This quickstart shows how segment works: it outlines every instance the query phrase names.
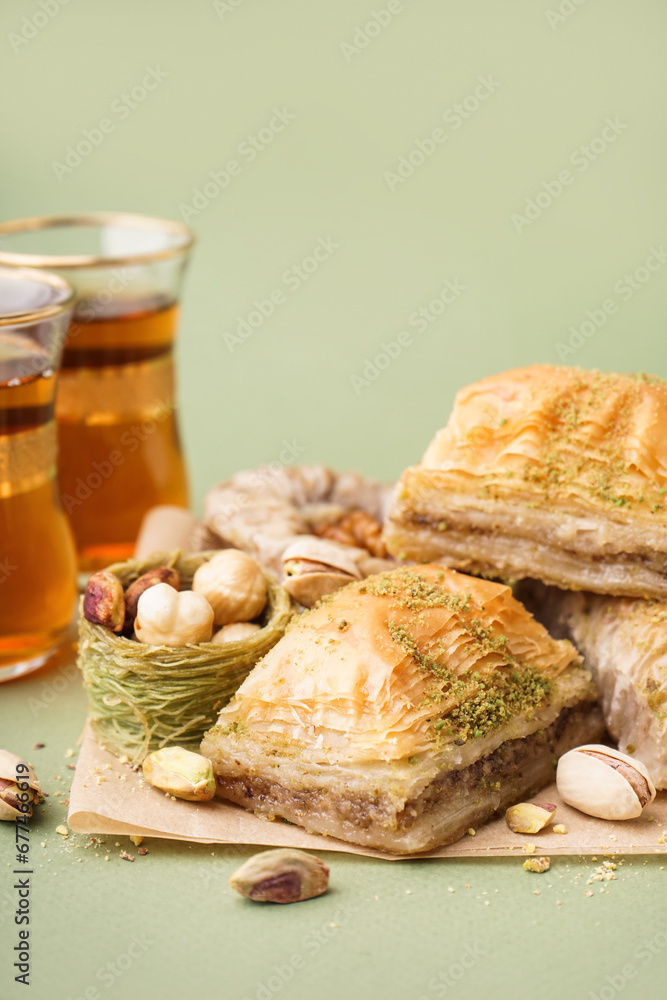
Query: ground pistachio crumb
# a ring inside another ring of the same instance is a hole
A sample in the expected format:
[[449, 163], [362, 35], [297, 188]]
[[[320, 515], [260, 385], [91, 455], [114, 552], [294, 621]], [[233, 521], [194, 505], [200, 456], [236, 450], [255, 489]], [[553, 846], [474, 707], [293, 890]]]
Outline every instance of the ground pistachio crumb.
[[542, 857], [532, 858], [532, 857], [525, 860], [523, 864], [524, 869], [531, 872], [539, 873], [543, 873], [549, 870], [550, 866], [550, 858], [546, 857]]

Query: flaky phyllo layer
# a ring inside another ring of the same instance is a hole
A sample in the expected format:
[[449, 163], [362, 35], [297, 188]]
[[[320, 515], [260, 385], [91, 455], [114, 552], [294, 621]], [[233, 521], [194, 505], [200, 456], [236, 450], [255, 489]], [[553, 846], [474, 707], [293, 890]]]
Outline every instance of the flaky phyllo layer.
[[255, 668], [222, 713], [205, 746], [227, 747], [232, 758], [241, 746], [255, 745], [267, 759], [297, 757], [317, 767], [391, 764], [412, 767], [418, 762], [441, 768], [461, 767], [508, 739], [527, 735], [554, 721], [562, 708], [595, 696], [570, 642], [553, 640], [502, 585], [469, 577], [431, 564], [418, 569], [402, 568], [350, 585], [293, 624], [283, 638]]
[[422, 466], [448, 473], [453, 479], [501, 497], [521, 492], [536, 503], [593, 506], [627, 510], [667, 529], [667, 434], [667, 383], [653, 378], [611, 374], [557, 366], [533, 365], [488, 378], [458, 392], [449, 424], [438, 433], [424, 455]]
[[531, 581], [522, 587], [526, 600], [548, 627], [568, 636], [577, 646], [594, 676], [608, 730], [622, 751], [636, 757], [646, 765], [657, 789], [667, 788], [667, 602], [567, 592], [543, 587]]
[[604, 593], [667, 597], [667, 393], [667, 384], [653, 378], [606, 374], [556, 366], [534, 365], [487, 378], [459, 392], [449, 422], [428, 447], [420, 464], [403, 472], [385, 526], [385, 542], [397, 558], [427, 562], [437, 558], [454, 568], [502, 578], [534, 577], [571, 589], [584, 588]]

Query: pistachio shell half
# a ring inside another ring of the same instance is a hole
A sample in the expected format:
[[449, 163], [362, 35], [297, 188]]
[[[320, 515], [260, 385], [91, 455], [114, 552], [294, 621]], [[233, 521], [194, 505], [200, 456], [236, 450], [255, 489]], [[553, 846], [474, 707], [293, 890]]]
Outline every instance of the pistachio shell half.
[[604, 745], [584, 745], [568, 752], [559, 760], [556, 777], [558, 790], [564, 801], [585, 814], [604, 819], [617, 820], [636, 818], [655, 797], [656, 791], [647, 769], [642, 762]]
[[327, 889], [329, 877], [329, 867], [314, 855], [296, 849], [273, 849], [256, 854], [247, 860], [230, 878], [230, 885], [240, 894], [256, 901], [266, 902], [287, 903], [301, 901], [323, 894]]

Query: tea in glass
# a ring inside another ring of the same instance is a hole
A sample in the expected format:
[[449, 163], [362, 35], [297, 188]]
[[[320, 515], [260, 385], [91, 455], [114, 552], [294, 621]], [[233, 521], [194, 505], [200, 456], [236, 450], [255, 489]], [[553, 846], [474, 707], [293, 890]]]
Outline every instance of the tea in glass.
[[64, 351], [56, 408], [60, 454], [59, 482], [62, 502], [73, 527], [81, 570], [90, 571], [131, 556], [143, 516], [150, 507], [160, 504], [188, 505], [187, 479], [176, 420], [173, 349], [178, 319], [178, 294], [193, 235], [181, 224], [139, 216], [98, 214], [90, 216], [21, 220], [0, 226], [3, 241], [0, 262], [48, 267], [67, 277], [77, 291], [77, 300]]
[[0, 268], [0, 680], [14, 677], [42, 665], [62, 642], [75, 610], [76, 588], [76, 559], [71, 533], [60, 503], [56, 480], [56, 430], [54, 411], [58, 363], [73, 304], [73, 292], [61, 279], [38, 272]]

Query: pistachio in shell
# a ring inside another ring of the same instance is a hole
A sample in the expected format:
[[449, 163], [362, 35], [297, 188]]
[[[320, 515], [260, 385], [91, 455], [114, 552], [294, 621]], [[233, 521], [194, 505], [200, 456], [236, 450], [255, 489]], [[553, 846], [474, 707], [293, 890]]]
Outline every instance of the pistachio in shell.
[[33, 804], [39, 801], [41, 794], [41, 789], [37, 778], [32, 768], [19, 757], [6, 750], [0, 750], [0, 820], [14, 820], [19, 816], [31, 817]]
[[85, 589], [83, 601], [83, 614], [86, 619], [93, 624], [104, 626], [114, 633], [120, 633], [124, 627], [125, 615], [125, 598], [121, 582], [115, 574], [107, 570], [101, 570], [91, 575]]
[[230, 878], [230, 886], [242, 895], [255, 901], [279, 903], [283, 904], [301, 901], [321, 895], [327, 890], [329, 878], [329, 867], [317, 857], [304, 851], [293, 849], [272, 849], [253, 855]]

